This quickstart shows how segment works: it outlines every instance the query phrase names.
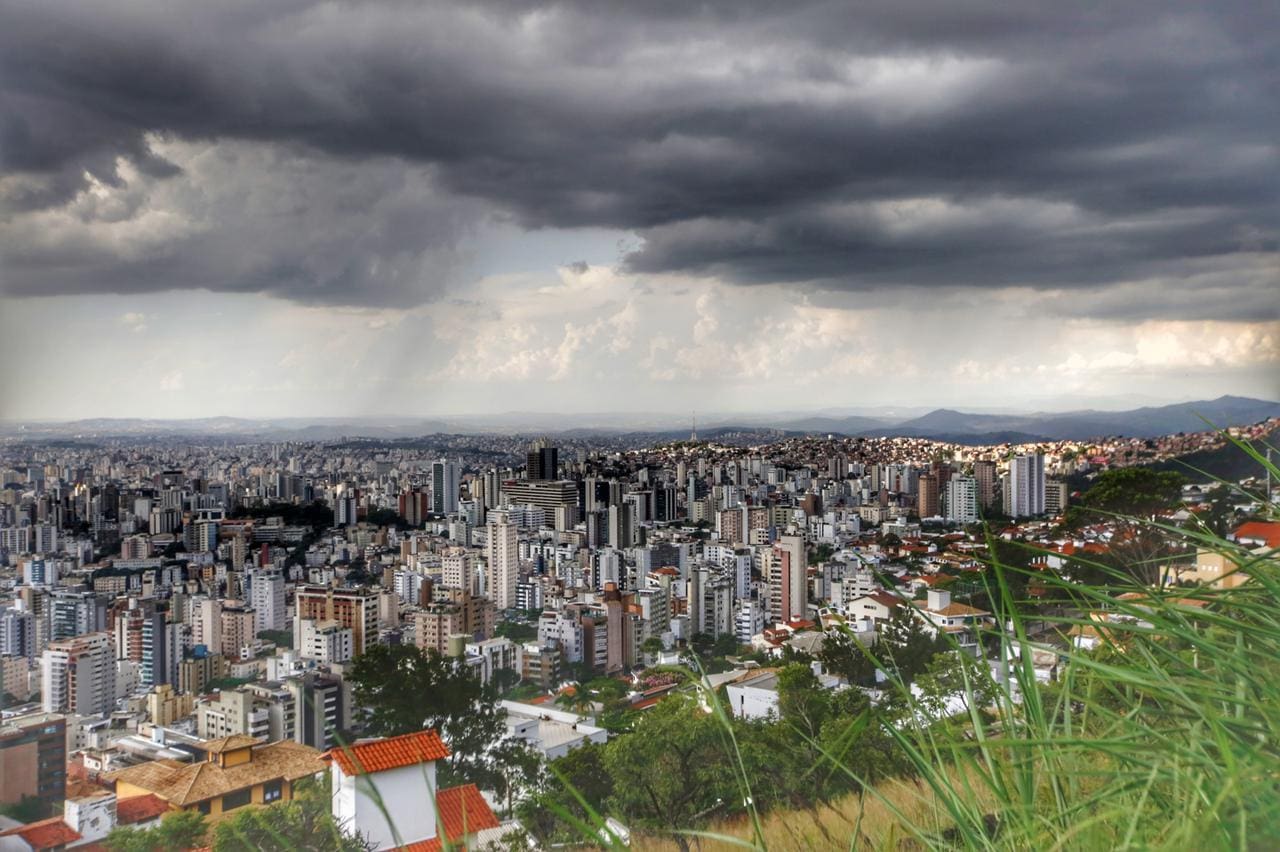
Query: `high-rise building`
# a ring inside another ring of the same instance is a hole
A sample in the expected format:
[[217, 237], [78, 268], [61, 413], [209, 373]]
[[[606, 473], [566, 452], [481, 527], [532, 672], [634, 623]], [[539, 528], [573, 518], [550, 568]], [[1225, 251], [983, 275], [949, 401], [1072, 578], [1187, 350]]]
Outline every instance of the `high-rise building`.
[[994, 506], [995, 500], [996, 486], [998, 482], [997, 466], [995, 461], [989, 460], [979, 460], [974, 463], [973, 475], [977, 485], [977, 497], [980, 507], [988, 510]]
[[977, 495], [978, 487], [977, 481], [974, 477], [962, 476], [955, 476], [948, 481], [946, 495], [947, 519], [953, 521], [961, 523], [975, 523], [978, 519]]
[[193, 646], [203, 645], [209, 653], [220, 653], [222, 648], [221, 633], [221, 621], [222, 601], [216, 598], [201, 596], [190, 599], [191, 639]]
[[115, 689], [115, 664], [110, 633], [96, 632], [69, 639], [50, 642], [41, 659], [42, 691], [42, 706], [45, 712], [90, 715], [109, 713], [114, 709]]
[[1045, 513], [1051, 515], [1058, 515], [1067, 508], [1069, 491], [1066, 482], [1059, 480], [1047, 480], [1045, 486]]
[[441, 584], [447, 588], [464, 590], [476, 594], [475, 581], [471, 552], [464, 548], [448, 548], [442, 555], [441, 562]]
[[745, 542], [747, 523], [747, 508], [742, 506], [733, 506], [733, 507], [720, 510], [717, 515], [717, 528], [720, 539], [730, 544], [741, 544]]
[[803, 538], [795, 535], [782, 535], [773, 547], [777, 557], [775, 562], [776, 572], [776, 581], [780, 594], [779, 616], [783, 621], [807, 618], [808, 590], [806, 553]]
[[314, 672], [308, 672], [299, 677], [286, 679], [282, 685], [293, 695], [297, 712], [296, 741], [318, 749], [327, 749], [338, 745], [336, 735], [351, 728], [352, 716], [352, 698], [350, 685], [336, 675]]
[[453, 514], [458, 511], [459, 493], [459, 469], [457, 463], [444, 459], [440, 459], [432, 463], [432, 509], [437, 515]]
[[1043, 515], [1045, 511], [1045, 480], [1044, 457], [1041, 453], [1015, 456], [1009, 463], [1010, 517], [1023, 517]]
[[106, 604], [90, 591], [57, 590], [53, 593], [51, 603], [52, 620], [51, 625], [51, 638], [55, 640], [73, 638], [80, 635], [100, 630], [106, 626]]
[[351, 630], [354, 655], [358, 656], [377, 641], [379, 618], [378, 593], [362, 589], [337, 589], [320, 586], [300, 586], [295, 595], [295, 607], [298, 618], [320, 621], [334, 621]]
[[489, 517], [487, 528], [486, 557], [489, 582], [489, 593], [495, 606], [501, 612], [516, 606], [516, 587], [519, 577], [519, 559], [517, 530], [515, 525], [510, 522], [505, 512], [492, 512]]
[[337, 488], [334, 496], [335, 504], [334, 509], [336, 526], [348, 526], [355, 525], [358, 520], [358, 495], [352, 485], [344, 483]]
[[485, 639], [491, 636], [496, 623], [496, 610], [489, 598], [474, 596], [464, 590], [451, 589], [447, 591], [445, 599], [434, 601], [415, 615], [415, 642], [419, 647], [433, 649], [442, 654], [448, 653], [450, 637], [464, 635], [470, 641]]
[[550, 445], [548, 439], [542, 438], [531, 444], [526, 457], [526, 479], [531, 481], [552, 480], [556, 479], [558, 475], [558, 448]]
[[266, 630], [280, 630], [288, 628], [285, 597], [285, 578], [278, 570], [257, 570], [248, 574], [250, 587], [249, 600], [255, 614], [255, 631], [259, 633]]
[[0, 609], [0, 656], [20, 656], [29, 660], [36, 657], [35, 620], [30, 612], [15, 608]]
[[430, 491], [419, 489], [407, 489], [398, 496], [398, 512], [410, 526], [421, 527], [431, 509]]
[[933, 518], [940, 515], [940, 493], [938, 480], [934, 472], [918, 477], [917, 484], [917, 513], [920, 518]]
[[64, 800], [66, 793], [66, 718], [60, 714], [34, 713], [5, 719], [0, 728], [0, 805], [17, 805], [25, 798], [40, 799], [46, 806]]
[[614, 548], [620, 550], [631, 547], [635, 544], [635, 532], [634, 511], [631, 505], [610, 505], [608, 512], [608, 532], [609, 544]]
[[139, 683], [145, 687], [177, 683], [177, 664], [181, 654], [176, 624], [170, 623], [164, 611], [155, 610], [146, 613], [143, 618], [141, 633], [141, 665], [139, 673]]

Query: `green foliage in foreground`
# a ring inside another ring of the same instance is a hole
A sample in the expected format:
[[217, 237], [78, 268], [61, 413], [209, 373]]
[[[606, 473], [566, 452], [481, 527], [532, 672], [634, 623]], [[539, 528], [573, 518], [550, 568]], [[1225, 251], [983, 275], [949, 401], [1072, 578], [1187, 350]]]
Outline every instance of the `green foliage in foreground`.
[[316, 852], [365, 852], [369, 847], [363, 840], [342, 833], [331, 816], [330, 793], [327, 774], [322, 781], [307, 779], [297, 782], [292, 800], [257, 808], [248, 808], [218, 823], [212, 833], [213, 852], [229, 852], [251, 849], [261, 852], [288, 852], [301, 848]]
[[113, 852], [155, 852], [159, 850], [187, 849], [201, 845], [207, 830], [204, 816], [197, 811], [171, 811], [163, 816], [159, 825], [149, 829], [142, 830], [121, 826], [112, 830], [104, 840], [104, 845]]

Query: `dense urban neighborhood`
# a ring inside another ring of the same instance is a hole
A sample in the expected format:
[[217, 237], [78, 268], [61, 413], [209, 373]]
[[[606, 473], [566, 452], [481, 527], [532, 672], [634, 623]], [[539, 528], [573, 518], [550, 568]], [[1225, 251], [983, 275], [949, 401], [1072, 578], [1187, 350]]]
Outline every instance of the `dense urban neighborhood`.
[[[753, 445], [698, 438], [593, 450], [591, 438], [452, 437], [447, 456], [378, 439], [266, 443], [157, 439], [11, 440], [0, 446], [0, 647], [4, 706], [0, 737], [0, 849], [47, 849], [194, 842], [205, 833], [230, 843], [270, 831], [272, 808], [330, 828], [330, 848], [442, 848], [451, 842], [506, 849], [571, 837], [585, 800], [612, 840], [736, 813], [721, 782], [698, 776], [724, 764], [716, 717], [739, 727], [739, 744], [771, 779], [751, 802], [798, 805], [848, 785], [803, 777], [838, 722], [873, 706], [900, 725], [942, 721], [994, 700], [963, 686], [971, 667], [1000, 667], [999, 635], [1013, 597], [1021, 617], [1073, 614], [1082, 620], [1068, 631], [1043, 621], [1015, 646], [1046, 685], [1059, 679], [1067, 651], [1099, 648], [1129, 608], [1067, 609], [1054, 584], [1102, 583], [1118, 571], [1150, 590], [1238, 585], [1245, 577], [1218, 553], [1134, 531], [1132, 515], [1215, 532], [1259, 554], [1280, 548], [1280, 525], [1262, 517], [1269, 479], [1232, 484], [1152, 465], [1264, 438], [1280, 425], [1275, 419], [1220, 432], [979, 446], [903, 437], [791, 436]], [[855, 753], [867, 780], [900, 773], [903, 759], [883, 732], [863, 731]], [[800, 729], [793, 761], [763, 755]]]

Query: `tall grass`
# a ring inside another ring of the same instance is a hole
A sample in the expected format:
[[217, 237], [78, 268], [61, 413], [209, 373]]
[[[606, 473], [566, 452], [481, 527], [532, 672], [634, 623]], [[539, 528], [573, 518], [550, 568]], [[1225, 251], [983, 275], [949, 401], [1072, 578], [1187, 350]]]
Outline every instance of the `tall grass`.
[[[987, 575], [998, 626], [989, 636], [996, 665], [976, 671], [970, 692], [993, 691], [997, 699], [988, 708], [973, 707], [965, 718], [938, 724], [908, 713], [908, 724], [885, 725], [909, 760], [911, 777], [864, 787], [862, 793], [811, 811], [758, 815], [754, 811], [696, 836], [711, 847], [876, 849], [891, 848], [1006, 850], [1188, 849], [1280, 849], [1280, 559], [1276, 552], [1259, 553], [1194, 526], [1180, 528], [1152, 522], [1170, 536], [1225, 557], [1249, 579], [1234, 588], [1152, 588], [1139, 585], [1123, 571], [1092, 565], [1111, 579], [1104, 585], [1082, 586], [1047, 571], [1033, 575], [1062, 615], [1035, 614], [1036, 624], [1048, 622], [1057, 633], [1062, 663], [1057, 683], [1038, 683], [1031, 653], [1013, 653], [1033, 646], [1023, 608], [1013, 595], [1015, 568], [993, 561]], [[1107, 613], [1098, 648], [1080, 651], [1068, 640], [1074, 628], [1098, 628], [1097, 613]], [[708, 689], [708, 699], [731, 734], [731, 722]], [[1280, 472], [1249, 447], [1240, 445], [1278, 479]], [[831, 754], [833, 767], [856, 777], [854, 770]]]

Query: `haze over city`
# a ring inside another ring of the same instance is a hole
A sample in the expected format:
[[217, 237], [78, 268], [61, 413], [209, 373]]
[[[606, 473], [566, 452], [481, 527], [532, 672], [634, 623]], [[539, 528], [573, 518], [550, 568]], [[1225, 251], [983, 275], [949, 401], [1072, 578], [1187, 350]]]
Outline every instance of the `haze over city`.
[[1126, 4], [1079, 13], [1060, 4], [785, 4], [350, 4], [104, 4], [4, 2], [0, 44], [0, 95], [3, 105], [0, 345], [4, 418], [417, 415], [616, 411], [751, 411], [894, 407], [1042, 410], [1128, 407], [1222, 396], [1280, 398], [1280, 334], [1275, 9], [1266, 3]]

